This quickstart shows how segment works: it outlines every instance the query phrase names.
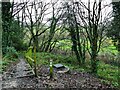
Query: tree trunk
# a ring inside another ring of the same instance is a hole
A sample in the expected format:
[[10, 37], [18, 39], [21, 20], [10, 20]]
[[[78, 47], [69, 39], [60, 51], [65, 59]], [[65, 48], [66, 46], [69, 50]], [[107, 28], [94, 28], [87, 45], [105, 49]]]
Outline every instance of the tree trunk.
[[95, 37], [92, 41], [92, 42], [91, 46], [92, 44], [91, 49], [92, 50], [91, 57], [91, 69], [92, 73], [97, 73], [97, 58], [96, 60], [97, 54], [97, 37]]
[[32, 41], [32, 37], [29, 42], [29, 45], [28, 45], [30, 48]]
[[47, 45], [45, 49], [45, 51], [46, 53], [49, 49], [52, 38], [51, 37], [48, 41]]
[[120, 51], [120, 37], [118, 40], [118, 44], [117, 47], [119, 53]]
[[71, 37], [71, 38], [73, 45], [72, 47], [75, 53], [77, 59], [79, 63], [80, 65], [81, 63], [80, 56], [78, 51], [77, 48], [77, 44], [76, 35], [74, 31], [73, 32], [74, 28], [72, 31], [72, 27], [71, 29], [71, 33], [70, 31]]
[[38, 41], [38, 37], [37, 36], [33, 36], [33, 45], [35, 45], [36, 49], [37, 52], [39, 49]]

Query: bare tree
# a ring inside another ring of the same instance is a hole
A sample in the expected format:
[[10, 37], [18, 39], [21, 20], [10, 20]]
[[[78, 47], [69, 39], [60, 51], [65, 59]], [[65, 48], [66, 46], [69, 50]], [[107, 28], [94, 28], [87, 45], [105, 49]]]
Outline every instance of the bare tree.
[[94, 0], [92, 3], [90, 0], [87, 0], [89, 1], [85, 3], [87, 4], [84, 3], [80, 0], [78, 1], [80, 2], [75, 2], [78, 10], [78, 15], [80, 19], [80, 22], [83, 22], [79, 24], [81, 25], [81, 27], [82, 25], [85, 30], [87, 35], [86, 40], [87, 40], [87, 44], [90, 44], [90, 48], [89, 49], [87, 45], [87, 48], [91, 57], [91, 66], [92, 72], [97, 73], [97, 60], [98, 62], [97, 57], [99, 50], [100, 52], [100, 47], [103, 40], [104, 40], [105, 34], [105, 26], [107, 22], [109, 22], [110, 17], [107, 17], [110, 16], [110, 13], [107, 14], [108, 16], [104, 16], [103, 18], [103, 11], [105, 7], [102, 7], [102, 0], [96, 1], [98, 0]]
[[[85, 53], [86, 49], [87, 49], [91, 57], [91, 68], [92, 72], [97, 72], [97, 57], [98, 53], [100, 50], [101, 43], [104, 41], [106, 33], [105, 31], [106, 29], [106, 24], [110, 21], [111, 15], [111, 13], [106, 13], [106, 15], [103, 15], [103, 10], [105, 14], [105, 9], [103, 9], [110, 5], [107, 5], [103, 6], [103, 1], [101, 0], [94, 0], [93, 2], [89, 0], [87, 1], [89, 2], [85, 2], [81, 0], [71, 0], [63, 4], [67, 7], [65, 7], [65, 13], [64, 15], [67, 19], [64, 20], [65, 23], [69, 32], [70, 32], [72, 43], [73, 41], [73, 49], [80, 64], [85, 58]], [[65, 22], [66, 21], [68, 22]]]
[[[44, 27], [46, 27], [46, 23], [48, 23], [48, 21], [44, 22], [45, 21], [44, 19], [47, 14], [46, 15], [46, 11], [47, 11], [49, 7], [49, 3], [44, 3], [43, 1], [37, 0], [38, 1], [34, 0], [33, 2], [29, 2], [25, 7], [23, 10], [24, 18], [23, 22], [25, 22], [25, 24], [30, 34], [30, 36], [29, 47], [32, 43], [33, 40], [33, 44], [37, 47], [35, 48], [39, 49], [38, 37], [48, 30], [49, 29]], [[28, 32], [27, 33], [28, 35]]]
[[69, 4], [68, 2], [64, 3], [65, 8], [64, 6], [65, 11], [64, 16], [64, 17], [63, 21], [66, 29], [67, 29], [70, 34], [72, 43], [73, 45], [72, 44], [72, 49], [75, 53], [76, 56], [79, 63], [80, 64], [84, 64], [85, 60], [85, 50], [86, 52], [85, 47], [85, 39], [83, 33], [82, 35], [83, 31], [79, 25], [78, 19], [76, 6], [75, 5], [73, 1], [72, 0]]
[[[59, 30], [61, 29], [59, 28], [61, 28], [59, 24], [58, 24], [61, 18], [62, 18], [63, 11], [64, 10], [60, 8], [62, 7], [56, 7], [56, 5], [57, 5], [59, 0], [55, 2], [51, 2], [52, 8], [52, 16], [50, 20], [50, 28], [48, 40], [45, 50], [45, 51], [49, 51], [54, 50], [52, 48], [54, 48], [57, 41], [57, 39], [55, 39], [51, 44], [51, 42], [54, 37], [56, 31]], [[52, 46], [53, 46], [54, 47], [52, 47]]]

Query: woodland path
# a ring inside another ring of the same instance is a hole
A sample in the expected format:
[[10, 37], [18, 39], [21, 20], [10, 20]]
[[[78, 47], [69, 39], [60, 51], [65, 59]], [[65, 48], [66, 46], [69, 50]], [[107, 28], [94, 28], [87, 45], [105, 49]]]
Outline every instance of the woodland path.
[[[31, 70], [29, 66], [23, 58], [20, 58], [18, 63], [14, 65], [11, 65], [11, 66], [7, 71], [3, 73], [2, 78], [2, 90], [25, 90], [40, 90], [44, 88], [46, 88], [46, 90], [49, 88], [74, 88], [73, 89], [77, 88], [77, 90], [109, 90], [118, 90], [114, 88], [109, 84], [105, 84], [101, 83], [99, 79], [88, 73], [84, 72], [80, 72], [72, 70], [71, 69], [69, 73], [59, 74], [61, 73], [54, 73], [54, 78], [51, 80], [48, 75], [49, 75], [49, 73], [48, 66], [42, 65], [38, 68], [38, 76], [40, 77], [34, 77]], [[30, 89], [25, 89], [25, 88], [29, 88]], [[65, 90], [67, 89], [63, 89]]]
[[16, 88], [20, 86], [22, 82], [21, 78], [24, 77], [25, 77], [29, 74], [32, 73], [30, 69], [29, 70], [29, 65], [27, 64], [23, 58], [19, 58], [19, 63], [18, 63], [15, 65], [14, 65], [8, 69], [4, 74], [3, 72], [2, 84], [2, 88]]

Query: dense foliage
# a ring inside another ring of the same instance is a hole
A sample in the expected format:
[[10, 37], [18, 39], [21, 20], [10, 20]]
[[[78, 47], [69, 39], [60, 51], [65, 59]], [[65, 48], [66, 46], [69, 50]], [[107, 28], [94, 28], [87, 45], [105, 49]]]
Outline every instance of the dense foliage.
[[2, 26], [3, 30], [2, 35], [2, 48], [3, 54], [7, 53], [7, 47], [15, 47], [15, 49], [20, 50], [22, 50], [26, 48], [24, 47], [25, 45], [23, 41], [24, 39], [24, 35], [23, 31], [24, 31], [22, 27], [21, 28], [19, 18], [16, 20], [14, 19], [12, 15], [13, 15], [13, 10], [12, 12], [13, 7], [12, 3], [8, 2], [2, 2], [2, 23], [3, 21]]
[[108, 30], [108, 36], [112, 38], [115, 46], [116, 46], [118, 51], [120, 51], [120, 29], [119, 31], [120, 25], [120, 2], [113, 2], [113, 17], [114, 17], [111, 24], [112, 24], [111, 28]]

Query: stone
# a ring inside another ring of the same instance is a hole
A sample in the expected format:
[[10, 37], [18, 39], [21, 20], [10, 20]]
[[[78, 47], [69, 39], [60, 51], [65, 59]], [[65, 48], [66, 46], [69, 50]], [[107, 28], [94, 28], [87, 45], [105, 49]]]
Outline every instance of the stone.
[[60, 68], [64, 68], [64, 65], [60, 64], [55, 64], [54, 67], [58, 69]]
[[47, 76], [47, 79], [50, 79], [50, 76]]

